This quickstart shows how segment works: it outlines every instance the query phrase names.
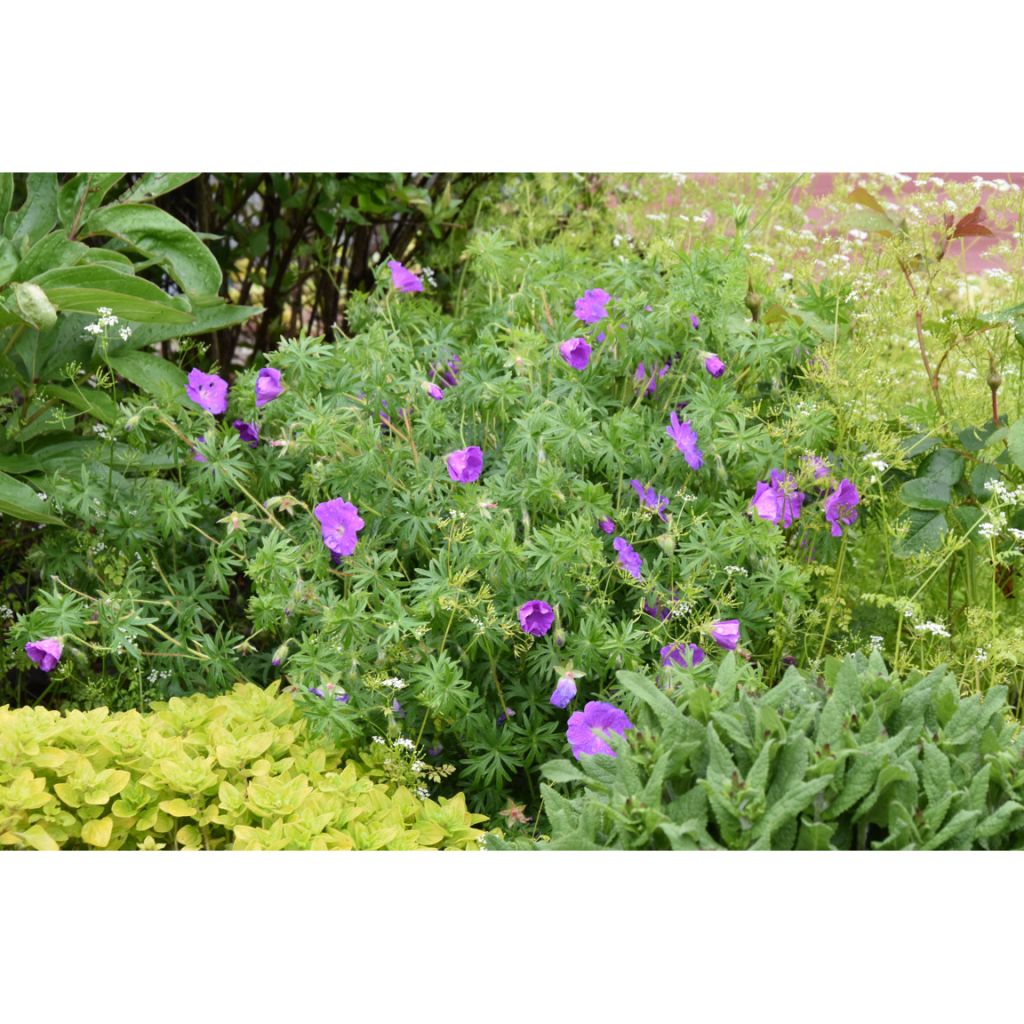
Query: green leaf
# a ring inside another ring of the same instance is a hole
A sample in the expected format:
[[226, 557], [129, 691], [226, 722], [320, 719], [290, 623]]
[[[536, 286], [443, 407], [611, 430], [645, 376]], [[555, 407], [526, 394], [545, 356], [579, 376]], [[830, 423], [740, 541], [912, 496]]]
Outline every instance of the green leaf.
[[947, 447], [934, 452], [926, 459], [917, 475], [919, 479], [926, 478], [952, 486], [962, 478], [965, 464], [963, 457]]
[[655, 687], [646, 677], [634, 672], [624, 671], [617, 671], [616, 677], [620, 685], [628, 692], [639, 699], [653, 710], [661, 724], [665, 725], [679, 715], [679, 711], [669, 698]]
[[985, 489], [986, 483], [994, 480], [1001, 479], [1002, 474], [997, 467], [989, 463], [979, 463], [972, 472], [970, 478], [970, 485], [973, 493], [980, 501], [986, 501], [991, 497], [991, 493]]
[[51, 300], [45, 291], [35, 283], [14, 283], [13, 290], [15, 308], [19, 316], [38, 330], [44, 330], [55, 325], [57, 320], [57, 312]]
[[56, 269], [39, 275], [32, 283], [43, 287], [54, 304], [63, 312], [96, 313], [99, 307], [108, 307], [123, 320], [147, 322], [188, 324], [193, 322], [193, 315], [181, 307], [185, 301], [169, 296], [155, 285], [143, 279], [127, 275], [103, 266], [92, 265]]
[[193, 322], [187, 325], [172, 325], [156, 323], [142, 325], [134, 329], [131, 337], [122, 349], [127, 350], [147, 347], [157, 342], [173, 338], [180, 338], [198, 335], [237, 325], [263, 312], [263, 308], [254, 306], [241, 306], [219, 301], [211, 305], [197, 305], [193, 307]]
[[919, 553], [936, 551], [941, 547], [946, 533], [949, 527], [944, 514], [914, 509], [908, 514], [909, 531], [894, 548], [894, 554], [903, 559]]
[[18, 266], [19, 259], [13, 243], [5, 237], [0, 236], [0, 288], [11, 280]]
[[170, 173], [162, 172], [151, 172], [142, 175], [116, 202], [121, 203], [140, 203], [174, 190], [199, 176], [197, 171], [192, 173], [186, 172]]
[[82, 243], [70, 241], [58, 233], [52, 233], [43, 238], [33, 246], [17, 267], [16, 278], [21, 281], [28, 281], [46, 271], [72, 265], [79, 262], [89, 248]]
[[907, 481], [901, 488], [900, 495], [903, 502], [908, 506], [915, 509], [942, 509], [948, 506], [952, 497], [950, 485], [932, 477], [923, 477]]
[[541, 767], [541, 774], [550, 781], [556, 783], [579, 782], [587, 782], [587, 777], [576, 766], [566, 759], [559, 759], [546, 762]]
[[93, 388], [80, 388], [69, 386], [48, 384], [45, 388], [46, 393], [62, 400], [78, 410], [110, 426], [115, 422], [117, 415], [117, 405], [107, 393]]
[[94, 213], [85, 226], [84, 235], [109, 235], [120, 239], [159, 264], [188, 295], [210, 295], [218, 293], [221, 283], [221, 270], [213, 255], [192, 231], [165, 211], [152, 207], [126, 204], [104, 208]]
[[57, 219], [57, 177], [54, 172], [28, 174], [27, 183], [27, 194], [25, 202], [17, 212], [8, 213], [4, 226], [4, 233], [13, 241], [17, 243], [26, 238], [31, 246], [52, 229]]
[[1018, 468], [1024, 469], [1024, 419], [1018, 419], [1009, 429], [1007, 437], [1007, 446], [1010, 458]]
[[187, 383], [187, 376], [180, 368], [156, 355], [143, 352], [128, 352], [108, 357], [108, 362], [115, 371], [148, 393], [158, 398], [176, 403], [184, 403]]
[[77, 174], [60, 187], [57, 202], [57, 212], [61, 225], [70, 230], [74, 228], [73, 235], [77, 230], [100, 205], [107, 193], [124, 175], [120, 173], [103, 173], [87, 172]]
[[61, 519], [49, 511], [49, 506], [37, 496], [36, 492], [25, 484], [0, 471], [0, 513], [25, 521], [60, 525], [64, 525]]
[[13, 197], [14, 184], [13, 179], [13, 174], [10, 172], [0, 172], [0, 226], [1, 228], [9, 211]]
[[87, 822], [82, 826], [81, 833], [82, 840], [92, 846], [99, 848], [104, 848], [108, 845], [112, 832], [113, 818], [109, 816]]

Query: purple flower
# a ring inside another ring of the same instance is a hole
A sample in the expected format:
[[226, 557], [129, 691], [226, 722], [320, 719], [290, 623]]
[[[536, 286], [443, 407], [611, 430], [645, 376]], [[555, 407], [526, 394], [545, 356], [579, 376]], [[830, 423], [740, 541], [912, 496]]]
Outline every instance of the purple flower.
[[594, 289], [585, 292], [584, 296], [576, 301], [574, 311], [576, 318], [588, 324], [595, 324], [607, 316], [606, 306], [610, 301], [611, 297], [603, 289]]
[[246, 422], [239, 420], [235, 420], [232, 424], [238, 432], [241, 440], [252, 448], [257, 448], [259, 441], [259, 428], [257, 424]]
[[592, 351], [591, 347], [584, 338], [578, 337], [567, 340], [558, 347], [563, 359], [569, 366], [578, 371], [585, 370], [589, 363]]
[[394, 699], [392, 703], [391, 710], [392, 713], [395, 718], [405, 718], [405, 713], [403, 707], [397, 699]]
[[604, 518], [598, 521], [599, 528], [605, 533], [610, 535], [614, 533], [616, 528], [615, 524], [611, 518]]
[[687, 668], [691, 668], [702, 662], [705, 658], [705, 653], [697, 644], [678, 644], [661, 647], [660, 651], [662, 667], [677, 665]]
[[813, 455], [803, 457], [802, 461], [808, 469], [813, 470], [814, 479], [822, 479], [830, 476], [831, 472], [831, 466], [827, 459]]
[[699, 319], [695, 314], [691, 314], [690, 321], [692, 326], [694, 330], [698, 330], [700, 325]]
[[332, 554], [339, 557], [351, 556], [354, 552], [358, 539], [357, 534], [365, 525], [355, 505], [342, 499], [338, 498], [317, 505], [314, 509], [314, 514], [321, 524], [323, 541]]
[[564, 708], [577, 696], [577, 687], [572, 672], [568, 672], [558, 680], [556, 686], [550, 697], [550, 703], [556, 707], [560, 708]]
[[772, 469], [770, 476], [770, 483], [758, 481], [753, 499], [750, 504], [759, 517], [777, 524], [781, 523], [784, 528], [789, 528], [795, 520], [799, 518], [802, 505], [806, 497], [804, 493], [797, 490], [794, 478], [782, 470]]
[[53, 670], [61, 659], [63, 648], [62, 641], [56, 636], [26, 643], [24, 648], [27, 655], [42, 671], [49, 672]]
[[422, 386], [429, 396], [436, 401], [441, 401], [444, 397], [444, 392], [440, 386], [435, 383], [429, 382], [423, 382]]
[[423, 283], [415, 274], [403, 267], [401, 263], [393, 260], [388, 261], [387, 265], [391, 272], [393, 285], [399, 292], [423, 292]]
[[212, 414], [217, 415], [224, 413], [227, 408], [228, 383], [218, 375], [212, 374], [206, 374], [195, 368], [190, 371], [186, 390], [188, 398]]
[[508, 720], [516, 716], [515, 710], [510, 708], [506, 708], [497, 716], [496, 723], [499, 727], [502, 725]]
[[639, 480], [633, 479], [630, 483], [638, 495], [643, 505], [656, 511], [663, 522], [668, 522], [662, 511], [668, 507], [669, 499], [659, 495], [655, 492], [653, 488], [644, 488]]
[[677, 413], [673, 411], [670, 417], [670, 425], [666, 428], [666, 432], [675, 443], [677, 448], [684, 456], [691, 469], [696, 470], [700, 469], [703, 464], [703, 454], [697, 446], [698, 436], [690, 421], [680, 423]]
[[587, 703], [583, 711], [574, 712], [569, 718], [567, 728], [567, 739], [577, 760], [584, 754], [590, 755], [603, 754], [615, 757], [615, 752], [606, 741], [606, 734], [611, 733], [622, 735], [633, 726], [628, 717], [624, 712], [610, 704], [603, 702], [592, 701]]
[[601, 331], [596, 336], [595, 343], [600, 343], [604, 341], [606, 337], [605, 332]]
[[738, 620], [725, 620], [714, 623], [711, 629], [711, 636], [718, 645], [729, 650], [734, 650], [739, 640], [740, 624]]
[[824, 502], [826, 520], [831, 523], [831, 534], [835, 537], [843, 536], [840, 524], [849, 525], [858, 520], [858, 513], [856, 507], [861, 499], [856, 488], [849, 479], [843, 478], [834, 492]]
[[440, 743], [438, 743], [434, 746], [428, 748], [426, 752], [428, 756], [432, 757], [436, 757], [440, 755], [443, 751], [443, 745]]
[[261, 407], [279, 397], [283, 392], [281, 381], [281, 372], [273, 368], [267, 367], [260, 370], [257, 376], [255, 387], [256, 403], [257, 408]]
[[324, 694], [322, 690], [318, 688], [314, 687], [309, 687], [308, 690], [309, 693], [318, 697], [323, 698]]
[[457, 376], [460, 370], [461, 362], [459, 356], [455, 356], [447, 362], [446, 368], [442, 367], [438, 364], [430, 363], [429, 377], [433, 380], [440, 380], [445, 387], [454, 387], [457, 383]]
[[640, 363], [635, 371], [634, 378], [638, 384], [646, 383], [644, 394], [647, 398], [655, 393], [658, 380], [664, 377], [669, 370], [672, 362], [663, 365], [658, 371], [653, 371], [648, 381], [645, 363]]
[[554, 621], [554, 612], [550, 605], [540, 600], [532, 600], [523, 604], [518, 611], [519, 618], [522, 628], [525, 632], [535, 636], [543, 636], [549, 631]]
[[447, 456], [447, 467], [450, 478], [453, 482], [470, 483], [477, 481], [482, 473], [483, 463], [482, 450], [476, 446], [470, 446], [464, 449], [454, 451]]
[[661, 606], [657, 599], [654, 604], [650, 604], [645, 600], [643, 603], [642, 608], [645, 613], [661, 621], [668, 619], [672, 612], [669, 608]]
[[[200, 453], [197, 449], [193, 449], [194, 454], [193, 457], [193, 461], [204, 463], [208, 462], [207, 457]], [[206, 439], [204, 435], [197, 435], [197, 441], [205, 443]]]
[[716, 354], [707, 352], [704, 365], [707, 372], [714, 378], [718, 378], [722, 376], [725, 371], [725, 364]]
[[642, 559], [632, 547], [622, 537], [617, 537], [613, 542], [613, 546], [617, 553], [620, 565], [637, 580], [641, 580]]

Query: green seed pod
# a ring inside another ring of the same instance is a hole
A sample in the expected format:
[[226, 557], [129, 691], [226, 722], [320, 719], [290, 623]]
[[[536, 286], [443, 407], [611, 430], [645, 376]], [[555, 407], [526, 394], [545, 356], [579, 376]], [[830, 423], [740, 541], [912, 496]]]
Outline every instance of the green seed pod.
[[14, 284], [13, 289], [18, 315], [37, 329], [42, 330], [54, 326], [57, 319], [57, 312], [43, 290], [38, 285], [26, 282]]

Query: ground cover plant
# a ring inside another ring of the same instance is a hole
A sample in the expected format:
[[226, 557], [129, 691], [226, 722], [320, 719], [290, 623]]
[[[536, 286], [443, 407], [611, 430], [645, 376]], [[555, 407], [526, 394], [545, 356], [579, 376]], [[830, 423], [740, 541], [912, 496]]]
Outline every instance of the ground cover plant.
[[[500, 176], [477, 191], [473, 230], [432, 247], [433, 282], [414, 253], [376, 261], [372, 289], [349, 296], [344, 326], [314, 337], [301, 330], [245, 369], [229, 372], [191, 344], [137, 379], [116, 369], [131, 315], [112, 304], [80, 327], [100, 345], [101, 373], [80, 382], [83, 415], [71, 431], [91, 444], [89, 459], [27, 469], [60, 522], [30, 533], [7, 589], [22, 603], [6, 618], [4, 701], [72, 709], [143, 710], [169, 698], [224, 693], [239, 683], [279, 687], [324, 747], [387, 766], [387, 783], [427, 799], [464, 793], [470, 810], [490, 818], [495, 846], [914, 846], [1015, 845], [1017, 722], [1024, 680], [1015, 587], [1024, 536], [1024, 427], [1020, 419], [1020, 274], [990, 275], [985, 291], [956, 290], [965, 273], [947, 254], [989, 231], [1009, 256], [1009, 203], [981, 206], [982, 184], [913, 200], [925, 210], [907, 222], [878, 178], [839, 181], [827, 203], [844, 227], [812, 230], [809, 199], [792, 196], [793, 178], [711, 182], [543, 176]], [[828, 690], [843, 695], [842, 755], [823, 725], [840, 713]], [[837, 813], [842, 773], [870, 786]], [[670, 222], [665, 195], [707, 201]], [[96, 395], [110, 403], [103, 432], [90, 430]], [[644, 791], [642, 814], [622, 810], [636, 785]], [[759, 813], [726, 816], [747, 798]], [[754, 772], [761, 789], [740, 795]]]

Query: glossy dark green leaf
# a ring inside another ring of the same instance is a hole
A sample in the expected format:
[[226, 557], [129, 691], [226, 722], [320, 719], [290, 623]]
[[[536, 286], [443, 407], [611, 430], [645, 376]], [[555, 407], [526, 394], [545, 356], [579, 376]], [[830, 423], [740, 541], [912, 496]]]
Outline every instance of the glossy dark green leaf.
[[169, 296], [155, 285], [143, 279], [127, 275], [101, 265], [71, 267], [49, 271], [36, 277], [33, 283], [42, 286], [53, 303], [61, 310], [67, 312], [94, 313], [101, 307], [111, 308], [122, 320], [154, 323], [189, 324], [193, 322], [193, 315], [182, 307], [186, 302], [182, 299]]
[[144, 391], [163, 400], [179, 404], [185, 401], [187, 375], [176, 365], [153, 354], [142, 352], [128, 352], [109, 357], [109, 361], [112, 368], [119, 374], [138, 386]]
[[931, 552], [939, 549], [949, 528], [944, 513], [913, 509], [906, 518], [909, 528], [908, 532], [894, 548], [894, 554], [902, 558], [925, 552]]
[[948, 448], [943, 448], [934, 452], [926, 459], [918, 473], [918, 478], [926, 478], [947, 484], [951, 486], [957, 483], [963, 475], [965, 465], [963, 457]]
[[141, 203], [174, 190], [199, 176], [197, 172], [152, 172], [144, 174], [118, 199], [118, 203]]
[[82, 236], [107, 235], [118, 238], [153, 260], [165, 270], [188, 295], [212, 295], [218, 292], [221, 282], [221, 270], [216, 260], [200, 239], [188, 228], [165, 211], [152, 207], [128, 204], [105, 207], [93, 214], [85, 226]]
[[40, 499], [32, 488], [0, 471], [0, 513], [25, 521], [58, 525], [64, 525], [62, 520], [51, 511], [47, 503]]
[[949, 484], [929, 477], [911, 479], [902, 485], [900, 493], [901, 500], [910, 508], [935, 510], [944, 508], [950, 503], [952, 496]]
[[19, 243], [25, 238], [31, 246], [53, 228], [57, 220], [57, 176], [52, 172], [28, 174], [27, 183], [27, 195], [25, 201], [19, 210], [8, 213], [4, 225], [4, 232], [14, 243]]
[[70, 232], [76, 231], [100, 205], [108, 192], [124, 175], [120, 173], [105, 173], [88, 172], [76, 174], [59, 188], [57, 210], [61, 225]]

